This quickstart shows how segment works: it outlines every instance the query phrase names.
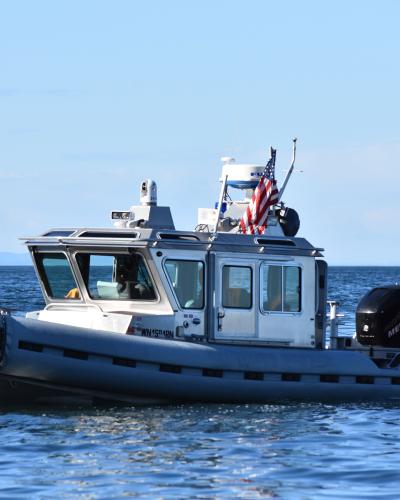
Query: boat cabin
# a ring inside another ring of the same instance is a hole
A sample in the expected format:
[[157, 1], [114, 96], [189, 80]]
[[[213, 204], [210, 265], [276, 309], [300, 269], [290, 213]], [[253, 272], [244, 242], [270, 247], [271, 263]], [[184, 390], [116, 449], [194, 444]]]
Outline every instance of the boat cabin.
[[[185, 232], [175, 230], [169, 207], [157, 207], [155, 182], [148, 180], [141, 185], [141, 204], [126, 211], [112, 211], [115, 227], [98, 229], [88, 228], [53, 229], [40, 236], [24, 239], [30, 251], [46, 303], [45, 309], [28, 315], [41, 320], [113, 332], [182, 341], [211, 342], [320, 348], [325, 346], [325, 310], [327, 283], [327, 268], [319, 249], [314, 247], [306, 240], [293, 235], [293, 213], [282, 204], [273, 207], [269, 215], [267, 228], [263, 235], [239, 233], [239, 219], [250, 200], [258, 181], [262, 167], [254, 165], [234, 165], [230, 160], [224, 164], [221, 194], [216, 209], [199, 209], [198, 225], [195, 231]], [[227, 194], [228, 187], [246, 191], [245, 200], [234, 202]]]

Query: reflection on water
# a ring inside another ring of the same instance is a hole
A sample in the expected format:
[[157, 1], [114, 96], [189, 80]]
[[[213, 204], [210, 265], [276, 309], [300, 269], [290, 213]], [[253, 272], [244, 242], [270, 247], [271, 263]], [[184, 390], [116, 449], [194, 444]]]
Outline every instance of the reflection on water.
[[4, 413], [0, 417], [0, 436], [4, 444], [0, 464], [1, 492], [13, 495], [65, 495], [100, 498], [150, 495], [155, 498], [175, 497], [180, 498], [263, 498], [267, 497], [300, 498], [296, 495], [301, 491], [303, 498], [372, 497], [385, 492], [385, 498], [395, 498], [399, 478], [398, 465], [400, 446], [398, 442], [399, 412], [397, 408], [371, 405], [344, 406], [310, 405], [263, 406], [257, 405], [227, 406], [192, 406], [88, 410]]

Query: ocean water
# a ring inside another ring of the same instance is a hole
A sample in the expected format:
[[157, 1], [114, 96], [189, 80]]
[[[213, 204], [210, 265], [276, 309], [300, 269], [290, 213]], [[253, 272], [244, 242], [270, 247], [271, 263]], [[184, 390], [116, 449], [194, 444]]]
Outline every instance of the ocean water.
[[[393, 404], [369, 404], [209, 405], [182, 405], [151, 407], [81, 407], [70, 409], [44, 406], [11, 408], [4, 402], [0, 407], [0, 498], [62, 498], [103, 499], [134, 497], [150, 499], [268, 498], [301, 499], [371, 498], [398, 499], [400, 476], [400, 406]], [[341, 330], [349, 333], [354, 330], [354, 313], [357, 302], [368, 289], [375, 286], [400, 282], [400, 268], [368, 267], [336, 267], [329, 271], [329, 298], [339, 300], [344, 317]], [[32, 267], [0, 267], [0, 306], [10, 308], [18, 315], [44, 306]]]

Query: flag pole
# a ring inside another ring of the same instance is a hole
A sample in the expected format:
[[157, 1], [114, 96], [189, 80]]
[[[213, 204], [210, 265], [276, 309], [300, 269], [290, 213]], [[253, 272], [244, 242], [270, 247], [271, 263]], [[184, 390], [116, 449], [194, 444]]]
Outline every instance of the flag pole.
[[[270, 177], [271, 179], [275, 184], [276, 187], [275, 171], [275, 167], [276, 157], [277, 150], [270, 146], [270, 159], [269, 161], [273, 160], [271, 168], [272, 168], [272, 174]], [[269, 217], [270, 217], [271, 213], [274, 213], [274, 208], [279, 201], [279, 199], [276, 199], [278, 200], [267, 208], [267, 215], [265, 220], [263, 224], [263, 228], [262, 233], [259, 233], [259, 227], [258, 225], [257, 229], [258, 234], [263, 234], [267, 226]], [[267, 171], [268, 163], [270, 162], [267, 162], [265, 172]]]
[[290, 167], [288, 171], [282, 187], [279, 192], [278, 202], [278, 204], [281, 199], [287, 184], [293, 172], [295, 162], [296, 158], [296, 146], [297, 138], [293, 138], [293, 149], [292, 162]]

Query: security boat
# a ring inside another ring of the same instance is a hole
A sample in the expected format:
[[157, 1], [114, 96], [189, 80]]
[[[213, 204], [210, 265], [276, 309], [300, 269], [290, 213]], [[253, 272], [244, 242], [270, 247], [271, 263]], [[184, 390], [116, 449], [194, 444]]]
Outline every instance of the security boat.
[[[141, 204], [126, 210], [113, 210], [113, 227], [52, 229], [39, 236], [25, 238], [46, 303], [44, 310], [30, 312], [24, 317], [14, 316], [3, 310], [0, 316], [0, 392], [3, 402], [15, 400], [39, 402], [66, 398], [109, 401], [139, 404], [192, 401], [213, 402], [256, 402], [396, 399], [400, 397], [399, 287], [383, 287], [372, 291], [361, 301], [357, 313], [357, 336], [339, 337], [337, 303], [330, 302], [330, 317], [327, 321], [327, 264], [322, 258], [322, 250], [296, 235], [300, 224], [298, 213], [281, 202], [284, 189], [293, 170], [295, 157], [279, 192], [274, 177], [274, 152], [266, 167], [252, 164], [238, 164], [231, 158], [223, 158], [220, 195], [216, 208], [199, 208], [198, 225], [194, 231], [175, 230], [170, 208], [157, 205], [156, 183], [148, 179], [141, 185]], [[244, 195], [236, 202], [231, 191]]]

